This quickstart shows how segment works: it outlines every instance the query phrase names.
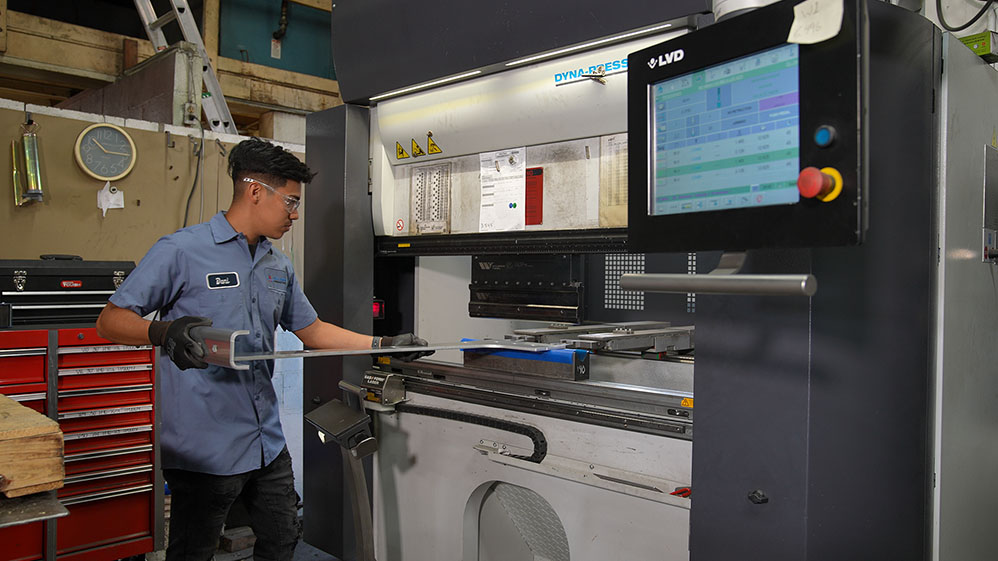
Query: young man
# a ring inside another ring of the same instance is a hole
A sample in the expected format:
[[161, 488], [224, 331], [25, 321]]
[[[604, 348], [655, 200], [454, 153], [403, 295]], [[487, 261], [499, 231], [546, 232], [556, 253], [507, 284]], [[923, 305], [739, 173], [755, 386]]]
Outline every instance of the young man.
[[[427, 345], [411, 334], [380, 338], [356, 333], [322, 321], [305, 296], [288, 257], [274, 250], [269, 239], [280, 239], [297, 219], [302, 186], [314, 176], [294, 155], [279, 147], [256, 138], [240, 142], [230, 153], [228, 170], [234, 185], [232, 205], [206, 223], [185, 228], [158, 240], [110, 300], [96, 323], [99, 335], [123, 344], [162, 346], [173, 362], [160, 361], [161, 449], [163, 472], [172, 494], [171, 515], [167, 561], [207, 561], [212, 557], [231, 503], [242, 494], [257, 538], [253, 557], [258, 560], [290, 560], [300, 535], [291, 462], [280, 423], [277, 397], [272, 383], [273, 361], [255, 361], [247, 372], [205, 364], [203, 342], [191, 333], [190, 328], [202, 325], [234, 330], [249, 329], [250, 335], [241, 338], [240, 353], [273, 353], [276, 326], [294, 332], [307, 347], [354, 349], [399, 345]], [[147, 321], [142, 317], [158, 310], [162, 321]]]

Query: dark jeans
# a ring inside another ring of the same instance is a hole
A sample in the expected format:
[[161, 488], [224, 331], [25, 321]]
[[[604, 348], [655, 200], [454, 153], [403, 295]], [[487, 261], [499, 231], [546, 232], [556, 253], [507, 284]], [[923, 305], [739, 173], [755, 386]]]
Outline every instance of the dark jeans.
[[171, 511], [166, 561], [209, 561], [215, 553], [222, 528], [231, 505], [241, 494], [251, 519], [251, 525], [256, 538], [253, 556], [255, 561], [290, 561], [301, 534], [301, 528], [298, 520], [291, 457], [286, 447], [270, 464], [260, 469], [242, 474], [223, 476], [180, 470], [164, 469], [163, 473], [171, 492]]

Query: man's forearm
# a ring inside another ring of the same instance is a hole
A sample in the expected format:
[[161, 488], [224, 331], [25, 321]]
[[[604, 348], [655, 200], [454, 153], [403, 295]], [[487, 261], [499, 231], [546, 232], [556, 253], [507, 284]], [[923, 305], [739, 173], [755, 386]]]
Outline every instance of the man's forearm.
[[318, 319], [310, 325], [295, 332], [306, 347], [320, 349], [366, 349], [372, 347], [372, 336], [360, 334]]
[[120, 344], [137, 345], [146, 345], [150, 344], [148, 333], [150, 321], [144, 319], [133, 311], [118, 307], [109, 302], [98, 318], [96, 325], [97, 331], [100, 336]]

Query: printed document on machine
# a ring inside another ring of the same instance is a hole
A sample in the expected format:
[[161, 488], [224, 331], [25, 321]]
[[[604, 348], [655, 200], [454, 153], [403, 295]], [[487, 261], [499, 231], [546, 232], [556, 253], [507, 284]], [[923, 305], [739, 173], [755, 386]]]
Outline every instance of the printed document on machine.
[[525, 229], [525, 168], [525, 147], [480, 153], [481, 202], [480, 207], [479, 232], [491, 232], [521, 230]]

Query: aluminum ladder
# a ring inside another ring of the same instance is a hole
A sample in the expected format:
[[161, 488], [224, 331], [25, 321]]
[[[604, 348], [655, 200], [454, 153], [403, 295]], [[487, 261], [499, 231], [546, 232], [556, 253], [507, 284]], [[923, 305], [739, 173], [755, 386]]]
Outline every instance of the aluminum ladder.
[[205, 48], [202, 38], [190, 10], [187, 0], [170, 0], [171, 11], [161, 16], [157, 16], [150, 0], [134, 0], [147, 35], [158, 53], [168, 47], [162, 28], [166, 25], [175, 21], [180, 27], [184, 40], [195, 45], [202, 59], [203, 81], [208, 96], [202, 95], [201, 105], [212, 131], [234, 134], [238, 133]]

